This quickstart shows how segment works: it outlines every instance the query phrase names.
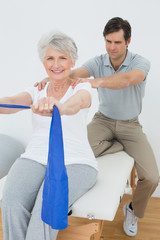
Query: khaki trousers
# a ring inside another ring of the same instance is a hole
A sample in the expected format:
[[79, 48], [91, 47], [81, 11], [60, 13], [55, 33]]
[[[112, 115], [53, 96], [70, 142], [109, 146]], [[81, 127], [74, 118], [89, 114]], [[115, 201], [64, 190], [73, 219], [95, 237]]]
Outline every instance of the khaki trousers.
[[91, 122], [88, 126], [88, 136], [90, 144], [94, 153], [96, 157], [103, 155], [107, 153], [114, 152], [115, 142], [116, 141], [122, 145], [125, 152], [134, 158], [136, 170], [137, 170], [138, 178], [137, 186], [134, 194], [132, 203], [135, 215], [140, 218], [144, 216], [144, 213], [149, 199], [156, 188], [158, 184], [159, 180], [159, 175], [157, 166], [155, 158], [153, 152], [144, 132], [143, 134], [142, 127], [138, 121], [138, 117], [130, 120], [124, 121], [109, 119], [99, 112], [97, 112]]

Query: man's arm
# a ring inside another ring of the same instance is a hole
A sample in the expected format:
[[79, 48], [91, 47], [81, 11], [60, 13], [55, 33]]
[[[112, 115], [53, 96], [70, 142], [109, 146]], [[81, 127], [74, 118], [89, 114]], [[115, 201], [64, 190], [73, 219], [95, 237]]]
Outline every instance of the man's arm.
[[81, 67], [79, 68], [78, 68], [72, 71], [71, 73], [71, 77], [72, 79], [79, 78], [89, 78], [90, 76], [90, 74], [85, 68]]
[[91, 84], [92, 88], [98, 88], [100, 87], [112, 89], [121, 89], [129, 87], [129, 86], [138, 84], [145, 80], [146, 75], [145, 74], [142, 70], [136, 69], [135, 69], [128, 72], [114, 74], [110, 76], [102, 78], [90, 79], [81, 79], [80, 77], [79, 82], [88, 82]]

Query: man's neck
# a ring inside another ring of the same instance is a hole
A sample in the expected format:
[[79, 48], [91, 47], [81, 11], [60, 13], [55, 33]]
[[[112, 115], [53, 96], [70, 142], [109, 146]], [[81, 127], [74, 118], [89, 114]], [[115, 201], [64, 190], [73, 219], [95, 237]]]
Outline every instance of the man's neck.
[[127, 55], [127, 51], [126, 54], [122, 57], [118, 59], [110, 59], [111, 64], [115, 71], [117, 71], [121, 65], [124, 61]]
[[113, 68], [116, 72], [118, 70], [122, 62], [120, 64], [116, 62], [115, 63], [111, 62]]

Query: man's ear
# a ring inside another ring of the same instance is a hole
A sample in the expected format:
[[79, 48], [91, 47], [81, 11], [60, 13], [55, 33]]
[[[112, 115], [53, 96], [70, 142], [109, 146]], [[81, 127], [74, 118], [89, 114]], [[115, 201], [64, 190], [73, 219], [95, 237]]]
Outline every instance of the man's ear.
[[129, 38], [126, 43], [127, 47], [128, 47], [128, 46], [131, 42], [131, 38]]

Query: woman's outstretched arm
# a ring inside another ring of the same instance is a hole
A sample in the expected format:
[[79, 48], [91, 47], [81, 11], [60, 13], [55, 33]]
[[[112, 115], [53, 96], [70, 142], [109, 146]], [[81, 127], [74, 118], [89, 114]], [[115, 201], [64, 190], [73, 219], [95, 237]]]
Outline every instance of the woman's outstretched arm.
[[53, 97], [49, 97], [41, 99], [38, 102], [35, 106], [32, 106], [32, 109], [34, 113], [45, 116], [52, 116], [52, 114], [53, 106], [56, 105], [57, 106], [59, 110], [61, 115], [71, 115], [75, 114], [80, 111], [80, 109], [86, 108], [90, 107], [91, 103], [91, 94], [86, 90], [78, 90], [76, 94], [70, 97], [67, 101], [62, 104], [57, 100]]
[[[30, 106], [32, 103], [32, 99], [30, 95], [26, 92], [21, 92], [23, 93], [20, 93], [14, 96], [8, 97], [6, 97], [0, 98], [0, 104], [8, 104], [23, 105]], [[0, 107], [0, 114], [10, 114], [15, 113], [22, 110], [24, 109], [12, 108], [8, 108]]]

